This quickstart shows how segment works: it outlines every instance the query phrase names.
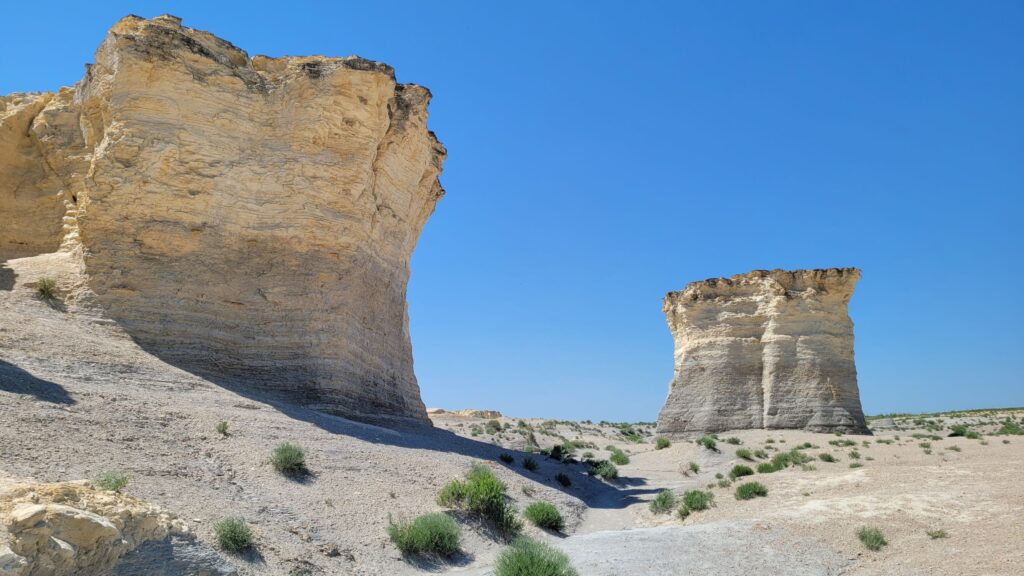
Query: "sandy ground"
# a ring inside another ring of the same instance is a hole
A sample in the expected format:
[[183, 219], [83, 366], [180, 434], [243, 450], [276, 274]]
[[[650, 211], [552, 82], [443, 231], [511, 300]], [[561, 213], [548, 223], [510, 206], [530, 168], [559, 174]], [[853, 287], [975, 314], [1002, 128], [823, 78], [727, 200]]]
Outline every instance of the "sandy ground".
[[[435, 428], [374, 426], [318, 413], [245, 391], [243, 383], [229, 390], [165, 363], [141, 350], [114, 324], [87, 309], [46, 303], [33, 296], [39, 275], [57, 276], [64, 288], [74, 284], [74, 269], [59, 254], [0, 261], [0, 478], [47, 482], [89, 478], [104, 470], [123, 469], [133, 476], [127, 492], [162, 506], [186, 519], [202, 540], [213, 543], [212, 523], [225, 516], [244, 516], [257, 532], [257, 552], [229, 559], [241, 574], [486, 574], [503, 545], [470, 525], [465, 526], [465, 555], [446, 565], [403, 560], [384, 533], [389, 518], [439, 510], [433, 500], [439, 487], [481, 461], [497, 471], [520, 510], [533, 500], [550, 500], [569, 520], [565, 536], [528, 529], [528, 533], [566, 550], [583, 576], [704, 574], [1007, 575], [1024, 573], [1024, 436], [991, 436], [1003, 414], [876, 422], [876, 437], [840, 437], [796, 431], [741, 431], [719, 434], [718, 451], [709, 451], [686, 439], [676, 439], [671, 447], [655, 451], [651, 425], [634, 424], [635, 443], [611, 423], [560, 422], [502, 417], [488, 432], [488, 418], [435, 414]], [[807, 454], [831, 453], [839, 459], [752, 477], [769, 488], [769, 497], [740, 502], [732, 496], [736, 485], [718, 488], [716, 474], [727, 475], [740, 448], [776, 453], [807, 442], [816, 445]], [[609, 444], [627, 451], [632, 462], [619, 467], [622, 478], [614, 485], [586, 476], [584, 464], [560, 462], [534, 453], [540, 469], [532, 473], [521, 466], [527, 450], [545, 449], [568, 440], [577, 443], [575, 457], [607, 458]], [[647, 504], [659, 491], [702, 489], [711, 484], [716, 506], [681, 520], [673, 514], [652, 515]], [[268, 463], [271, 447], [284, 440], [305, 446], [312, 475], [298, 482], [277, 474]], [[862, 525], [880, 528], [890, 544], [877, 552], [868, 551], [855, 536]], [[948, 438], [949, 426], [960, 421], [985, 435], [981, 439]], [[230, 423], [230, 436], [222, 437], [213, 430], [221, 419]], [[559, 472], [573, 479], [569, 488], [554, 482]], [[925, 532], [942, 529], [949, 537], [933, 540]], [[512, 454], [516, 463], [505, 466], [497, 456]], [[828, 444], [850, 440], [857, 446], [841, 447]], [[691, 461], [701, 466], [696, 475], [687, 469]], [[724, 442], [733, 435], [741, 445]]]

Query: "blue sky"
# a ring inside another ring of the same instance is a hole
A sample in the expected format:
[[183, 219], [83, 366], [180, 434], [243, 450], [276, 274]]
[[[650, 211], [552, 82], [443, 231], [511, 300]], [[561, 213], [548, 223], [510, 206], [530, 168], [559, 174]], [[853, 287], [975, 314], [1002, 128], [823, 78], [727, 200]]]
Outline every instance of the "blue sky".
[[434, 94], [430, 124], [450, 151], [442, 181], [448, 192], [429, 221], [414, 256], [409, 298], [416, 369], [428, 406], [495, 408], [511, 415], [653, 421], [665, 396], [672, 371], [672, 344], [661, 310], [661, 297], [691, 281], [763, 268], [858, 266], [864, 275], [851, 304], [862, 398], [867, 413], [1024, 405], [1024, 232], [1024, 2], [547, 2], [228, 3], [192, 2], [13, 3], [5, 6], [0, 48], [0, 93], [51, 89], [76, 82], [109, 26], [125, 14], [175, 13], [189, 26], [210, 30], [255, 55], [357, 54], [394, 65], [400, 81], [427, 85]]

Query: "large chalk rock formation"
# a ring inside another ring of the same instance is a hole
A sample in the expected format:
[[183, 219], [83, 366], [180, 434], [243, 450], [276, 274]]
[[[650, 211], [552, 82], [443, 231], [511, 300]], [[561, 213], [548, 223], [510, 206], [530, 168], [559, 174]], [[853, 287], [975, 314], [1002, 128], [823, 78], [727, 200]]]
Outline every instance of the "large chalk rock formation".
[[681, 291], [668, 293], [663, 306], [675, 344], [675, 372], [667, 399], [658, 419], [658, 433], [671, 434], [754, 428], [800, 428], [815, 431], [868, 433], [859, 398], [853, 347], [853, 325], [846, 309], [861, 271], [854, 268], [756, 272], [690, 283]]
[[405, 295], [411, 254], [423, 226], [443, 192], [438, 180], [446, 152], [426, 126], [429, 91], [417, 85], [397, 84], [391, 67], [357, 57], [253, 57], [211, 34], [185, 27], [172, 15], [147, 20], [130, 15], [113, 26], [82, 81], [55, 94], [15, 94], [0, 101], [0, 251], [37, 253], [62, 247], [81, 255], [90, 291], [99, 305], [143, 346], [168, 360], [230, 383], [278, 390], [319, 408], [356, 417], [405, 416], [428, 422], [413, 371]]

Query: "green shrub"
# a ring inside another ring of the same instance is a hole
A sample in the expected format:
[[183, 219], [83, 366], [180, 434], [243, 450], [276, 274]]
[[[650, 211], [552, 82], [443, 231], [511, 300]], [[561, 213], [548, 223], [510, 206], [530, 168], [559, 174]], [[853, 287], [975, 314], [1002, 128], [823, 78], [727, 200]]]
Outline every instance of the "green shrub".
[[405, 555], [431, 554], [441, 556], [452, 556], [460, 550], [460, 529], [457, 523], [447, 514], [439, 513], [433, 513], [420, 516], [411, 521], [401, 521], [397, 524], [390, 521], [387, 530], [389, 537], [398, 549]]
[[768, 489], [763, 484], [756, 482], [748, 482], [737, 487], [735, 494], [736, 499], [741, 500], [748, 500], [757, 497], [765, 497], [768, 493]]
[[275, 470], [283, 474], [292, 475], [297, 475], [306, 472], [304, 449], [298, 446], [287, 442], [283, 442], [275, 447], [272, 454], [271, 462]]
[[951, 437], [965, 437], [969, 430], [968, 426], [961, 424], [950, 426], [951, 432], [949, 435]]
[[122, 471], [114, 470], [102, 472], [96, 476], [93, 482], [95, 486], [103, 490], [119, 492], [126, 487], [130, 480], [130, 475]]
[[565, 554], [546, 544], [527, 538], [518, 538], [498, 556], [495, 566], [495, 576], [578, 576], [576, 570], [572, 567], [568, 558]]
[[744, 465], [735, 465], [731, 470], [729, 476], [734, 480], [741, 477], [745, 476], [754, 475], [754, 470], [748, 466]]
[[659, 450], [667, 448], [671, 446], [671, 443], [669, 439], [664, 437], [658, 437], [655, 442], [655, 446], [656, 450]]
[[832, 454], [828, 453], [819, 453], [819, 459], [824, 462], [834, 463], [838, 461]]
[[523, 467], [529, 471], [536, 471], [539, 466], [536, 460], [531, 457], [526, 457], [523, 461]]
[[848, 453], [849, 458], [856, 460], [861, 459], [861, 454], [857, 451], [855, 450]]
[[1006, 419], [1002, 424], [1000, 428], [995, 432], [995, 435], [1024, 435], [1024, 427], [1010, 419]]
[[742, 441], [737, 437], [730, 437], [724, 440], [724, 441], [729, 444], [734, 445], [738, 445], [742, 444]]
[[675, 494], [672, 490], [661, 490], [650, 503], [649, 507], [652, 513], [659, 514], [668, 512], [677, 504], [677, 498]]
[[527, 507], [524, 512], [525, 518], [535, 525], [539, 527], [557, 531], [561, 531], [564, 527], [564, 519], [556, 507], [548, 502], [534, 502]]
[[706, 510], [713, 504], [714, 496], [711, 492], [698, 490], [691, 490], [684, 493], [682, 500], [683, 504], [687, 506], [692, 511]]
[[228, 429], [229, 425], [227, 421], [220, 421], [216, 426], [216, 431], [223, 436], [226, 437], [229, 435]]
[[757, 465], [756, 469], [758, 473], [772, 473], [778, 471], [778, 469], [773, 463], [769, 462], [762, 462]]
[[493, 435], [499, 433], [502, 429], [501, 423], [494, 419], [487, 421], [485, 429], [487, 433]]
[[763, 459], [767, 459], [769, 456], [767, 452], [765, 450], [761, 449], [757, 449], [754, 451], [754, 455], [756, 458]]
[[511, 464], [514, 463], [514, 458], [511, 454], [505, 453], [503, 453], [499, 455], [499, 459], [503, 462], [507, 464]]
[[53, 278], [47, 277], [42, 277], [38, 280], [37, 287], [37, 292], [40, 297], [45, 300], [51, 300], [56, 298], [57, 284]]
[[618, 471], [615, 465], [605, 460], [597, 461], [590, 469], [589, 474], [596, 475], [606, 480], [612, 480], [618, 478]]
[[932, 539], [938, 539], [947, 538], [948, 536], [947, 531], [941, 530], [929, 530], [925, 533]]
[[881, 531], [876, 528], [863, 527], [858, 530], [857, 535], [863, 544], [870, 550], [877, 551], [888, 544]]
[[843, 439], [841, 440], [835, 440], [829, 441], [829, 444], [838, 447], [848, 447], [856, 445], [856, 442], [848, 439]]
[[624, 465], [629, 464], [630, 460], [627, 454], [617, 448], [616, 450], [613, 450], [609, 458], [611, 462], [617, 465]]
[[699, 463], [698, 465], [697, 463], [692, 461], [688, 463], [688, 468], [691, 472], [696, 473], [694, 474], [699, 473], [700, 469]]
[[859, 468], [863, 466], [863, 464], [859, 462], [852, 462], [849, 464], [849, 468], [854, 469]]
[[252, 547], [253, 543], [253, 535], [243, 519], [239, 518], [226, 518], [221, 520], [214, 525], [214, 530], [219, 546], [227, 552], [236, 553], [243, 551]]
[[736, 451], [736, 456], [739, 458], [750, 461], [755, 461], [751, 451], [745, 448], [741, 448]]
[[717, 486], [721, 488], [726, 488], [730, 487], [732, 483], [730, 480], [726, 479], [719, 479], [717, 483]]
[[713, 451], [717, 451], [717, 445], [716, 441], [714, 437], [710, 435], [701, 438], [697, 440], [697, 444], [701, 445], [706, 449]]
[[439, 505], [451, 508], [458, 508], [492, 523], [507, 537], [516, 536], [523, 526], [516, 516], [514, 508], [506, 501], [506, 485], [498, 479], [490, 469], [482, 465], [476, 465], [466, 475], [465, 481], [453, 481], [442, 488], [437, 499]]
[[681, 520], [685, 520], [691, 513], [689, 509], [685, 504], [681, 504], [677, 510], [677, 514]]
[[567, 474], [563, 473], [558, 473], [555, 478], [558, 483], [564, 487], [568, 487], [572, 485], [571, 479]]

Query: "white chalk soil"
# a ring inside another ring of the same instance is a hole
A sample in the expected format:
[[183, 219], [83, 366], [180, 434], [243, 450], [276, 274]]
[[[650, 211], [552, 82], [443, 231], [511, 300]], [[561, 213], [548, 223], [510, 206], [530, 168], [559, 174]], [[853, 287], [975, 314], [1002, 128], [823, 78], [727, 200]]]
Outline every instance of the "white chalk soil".
[[[464, 524], [464, 554], [445, 563], [403, 558], [386, 536], [389, 517], [397, 519], [440, 510], [434, 499], [439, 488], [480, 462], [492, 468], [509, 487], [508, 494], [520, 510], [538, 499], [554, 503], [567, 519], [565, 534], [552, 534], [527, 526], [526, 533], [564, 550], [582, 576], [638, 576], [703, 574], [1010, 575], [1024, 571], [1024, 480], [1024, 436], [992, 436], [1006, 416], [1024, 422], [1021, 411], [924, 419], [906, 418], [880, 422], [875, 436], [834, 436], [793, 431], [742, 431], [720, 434], [716, 452], [679, 438], [667, 449], [655, 450], [651, 424], [618, 425], [508, 418], [487, 419], [445, 414], [433, 415], [435, 428], [371, 425], [317, 412], [246, 390], [244, 381], [227, 387], [168, 364], [143, 350], [117, 325], [75, 299], [76, 271], [66, 256], [56, 254], [22, 258], [0, 258], [0, 479], [51, 482], [93, 478], [102, 471], [121, 470], [132, 475], [126, 493], [157, 504], [185, 520], [201, 541], [215, 549], [213, 523], [226, 516], [243, 516], [256, 533], [256, 548], [247, 554], [222, 556], [237, 574], [300, 574], [405, 575], [429, 573], [488, 575], [505, 544], [471, 523]], [[768, 457], [808, 442], [816, 447], [802, 450], [812, 457], [827, 452], [839, 460], [755, 475], [723, 488], [717, 485], [741, 459], [736, 449], [764, 450]], [[630, 455], [615, 484], [589, 477], [584, 463], [565, 463], [528, 450], [546, 449], [569, 440], [576, 458], [608, 459], [612, 445]], [[681, 496], [686, 490], [703, 489], [714, 493], [714, 506], [682, 520], [674, 513], [653, 515], [648, 502], [666, 488]], [[280, 475], [268, 462], [273, 445], [287, 441], [305, 447], [310, 474], [297, 479]], [[862, 526], [879, 527], [889, 544], [870, 552], [855, 535]], [[769, 496], [740, 502], [733, 493], [743, 480], [762, 482]], [[37, 298], [35, 285], [43, 275], [59, 280], [58, 301]], [[954, 423], [965, 423], [983, 435], [976, 439], [947, 436]], [[521, 462], [532, 456], [540, 468], [529, 472]], [[214, 431], [221, 420], [230, 424], [227, 437]], [[568, 487], [555, 480], [560, 472], [572, 481]], [[514, 457], [512, 465], [498, 459], [504, 452]], [[742, 444], [725, 443], [731, 435]]]

